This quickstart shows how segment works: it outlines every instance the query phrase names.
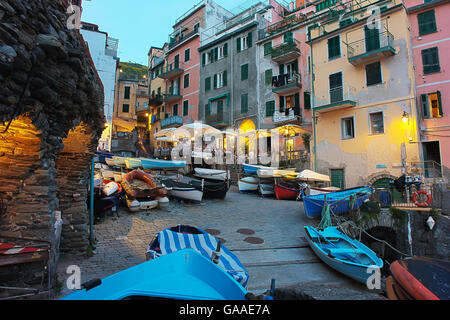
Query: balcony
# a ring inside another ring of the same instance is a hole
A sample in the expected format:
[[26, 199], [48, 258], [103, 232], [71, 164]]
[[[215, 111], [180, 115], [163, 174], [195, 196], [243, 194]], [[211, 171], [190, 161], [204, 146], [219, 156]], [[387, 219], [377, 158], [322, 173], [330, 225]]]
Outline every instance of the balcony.
[[208, 125], [216, 127], [226, 127], [229, 125], [229, 121], [228, 120], [229, 116], [226, 114], [222, 113], [215, 114], [211, 115], [205, 117], [205, 121]]
[[175, 102], [181, 99], [182, 97], [179, 91], [179, 89], [171, 87], [170, 86], [169, 91], [167, 94], [164, 94], [163, 99], [164, 102], [169, 103]]
[[161, 94], [158, 94], [150, 96], [149, 101], [149, 105], [152, 106], [158, 106], [162, 104], [163, 102], [163, 96]]
[[347, 51], [348, 61], [355, 66], [369, 63], [370, 62], [382, 59], [383, 58], [392, 56], [396, 54], [396, 51], [394, 47], [394, 37], [390, 32], [386, 31], [378, 35], [380, 37], [373, 37], [366, 39], [362, 39], [358, 41], [353, 42], [347, 45]]
[[182, 33], [177, 37], [179, 38], [175, 40], [175, 38], [171, 38], [169, 45], [169, 51], [172, 50], [179, 45], [184, 42], [200, 34], [198, 28], [195, 28], [193, 31], [185, 35], [186, 34]]
[[301, 124], [302, 120], [302, 116], [300, 114], [300, 109], [298, 106], [297, 108], [293, 107], [295, 108], [286, 109], [285, 111], [281, 112], [277, 110], [274, 112], [273, 117], [272, 119], [273, 123], [280, 124], [285, 124], [290, 123]]
[[272, 48], [272, 52], [271, 56], [272, 60], [273, 61], [280, 64], [291, 60], [295, 59], [301, 55], [299, 42], [295, 40], [287, 43], [283, 43]]
[[334, 88], [330, 90], [317, 93], [315, 107], [314, 105], [314, 110], [319, 113], [324, 113], [343, 109], [355, 107], [357, 103], [355, 99], [356, 93], [356, 89], [347, 85], [342, 86]]
[[273, 77], [272, 80], [272, 92], [276, 93], [277, 94], [284, 95], [294, 93], [298, 91], [298, 90], [302, 88], [301, 77], [299, 73], [293, 72], [294, 73], [285, 74]]
[[162, 73], [157, 77], [168, 80], [171, 79], [172, 79], [180, 75], [184, 72], [184, 69], [181, 69], [180, 66], [179, 62], [174, 62], [170, 64], [165, 66], [162, 71]]
[[183, 117], [179, 116], [173, 116], [162, 120], [161, 123], [161, 128], [176, 127], [182, 126], [183, 124]]

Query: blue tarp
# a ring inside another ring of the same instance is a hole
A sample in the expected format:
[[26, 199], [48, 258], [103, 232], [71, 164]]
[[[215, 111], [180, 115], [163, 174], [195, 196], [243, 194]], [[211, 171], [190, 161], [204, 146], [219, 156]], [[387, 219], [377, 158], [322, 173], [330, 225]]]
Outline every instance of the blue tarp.
[[[211, 259], [213, 253], [216, 249], [219, 240], [202, 230], [197, 228], [192, 228], [198, 231], [198, 234], [196, 234], [185, 232], [176, 232], [178, 227], [172, 227], [164, 230], [160, 232], [155, 240], [159, 243], [151, 245], [147, 251], [153, 259], [187, 248], [191, 248], [197, 251], [207, 258]], [[222, 245], [221, 244], [220, 256], [218, 264], [223, 269], [245, 288], [247, 285], [249, 278], [246, 268], [242, 265], [238, 258], [229, 249]]]

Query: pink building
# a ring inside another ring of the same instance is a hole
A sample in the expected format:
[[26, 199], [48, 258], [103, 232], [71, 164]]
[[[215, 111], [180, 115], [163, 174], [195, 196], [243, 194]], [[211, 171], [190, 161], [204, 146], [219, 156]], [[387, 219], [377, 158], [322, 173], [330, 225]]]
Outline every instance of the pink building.
[[448, 179], [450, 178], [450, 76], [450, 60], [447, 56], [450, 52], [450, 0], [408, 0], [404, 1], [409, 17], [411, 32], [415, 70], [417, 106], [419, 110], [420, 118], [418, 125], [420, 129], [420, 142], [426, 177], [433, 177], [442, 175]]

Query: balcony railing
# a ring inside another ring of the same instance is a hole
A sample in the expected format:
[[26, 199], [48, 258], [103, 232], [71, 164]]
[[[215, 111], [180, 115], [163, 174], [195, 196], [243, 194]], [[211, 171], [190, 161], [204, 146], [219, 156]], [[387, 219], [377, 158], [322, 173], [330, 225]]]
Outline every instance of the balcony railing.
[[218, 126], [219, 125], [228, 125], [228, 119], [227, 115], [222, 112], [221, 113], [205, 116], [205, 120], [206, 124], [214, 126], [214, 125]]
[[369, 61], [378, 59], [384, 56], [393, 56], [396, 52], [394, 48], [394, 37], [389, 31], [385, 31], [375, 36], [359, 40], [348, 44], [347, 47], [347, 53], [349, 62], [355, 65], [363, 64], [369, 62]]
[[158, 77], [164, 79], [170, 79], [175, 77], [183, 73], [184, 71], [181, 67], [179, 62], [175, 61], [171, 63], [164, 66], [162, 72]]
[[278, 76], [274, 76], [272, 79], [272, 83], [273, 91], [274, 93], [285, 94], [291, 93], [296, 91], [302, 87], [301, 78], [300, 74], [295, 72], [291, 72], [293, 73], [283, 74]]
[[174, 48], [183, 42], [189, 39], [198, 34], [199, 34], [199, 29], [197, 28], [196, 27], [193, 31], [187, 34], [183, 34], [182, 32], [178, 38], [179, 39], [173, 40], [169, 43], [169, 50], [173, 49]]
[[150, 96], [149, 101], [149, 105], [152, 106], [157, 106], [162, 104], [163, 102], [163, 96], [161, 94], [158, 94]]
[[300, 44], [298, 41], [294, 40], [295, 41], [284, 43], [283, 43], [272, 48], [272, 52], [271, 57], [274, 62], [281, 63], [297, 58], [301, 54], [300, 49]]
[[162, 120], [161, 123], [161, 128], [165, 128], [171, 126], [182, 126], [183, 124], [183, 117], [179, 116], [173, 116]]
[[318, 92], [315, 99], [314, 109], [318, 112], [327, 112], [345, 108], [354, 107], [357, 103], [355, 98], [357, 93], [355, 88], [348, 85], [344, 85], [325, 91]]
[[426, 161], [420, 162], [411, 162], [410, 165], [410, 169], [412, 170], [416, 170], [426, 178], [441, 178], [442, 176], [442, 166], [438, 162], [430, 160]]

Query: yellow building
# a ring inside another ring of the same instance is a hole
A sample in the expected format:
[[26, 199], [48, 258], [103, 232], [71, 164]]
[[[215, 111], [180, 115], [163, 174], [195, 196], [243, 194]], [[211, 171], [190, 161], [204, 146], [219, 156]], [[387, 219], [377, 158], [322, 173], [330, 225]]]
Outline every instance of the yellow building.
[[334, 1], [335, 5], [327, 8], [323, 5], [315, 11], [326, 10], [330, 14], [320, 22], [309, 27], [309, 43], [311, 47], [311, 57], [313, 92], [313, 137], [311, 143], [313, 147], [313, 166], [316, 171], [331, 175], [333, 186], [346, 188], [378, 182], [386, 182], [389, 178], [398, 177], [407, 172], [413, 162], [420, 161], [418, 143], [417, 111], [414, 92], [415, 84], [411, 44], [408, 26], [408, 17], [402, 2], [398, 0], [382, 1], [358, 0], [360, 1]]

